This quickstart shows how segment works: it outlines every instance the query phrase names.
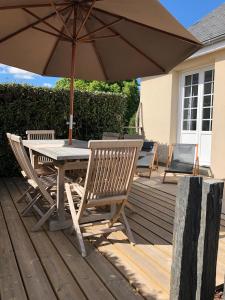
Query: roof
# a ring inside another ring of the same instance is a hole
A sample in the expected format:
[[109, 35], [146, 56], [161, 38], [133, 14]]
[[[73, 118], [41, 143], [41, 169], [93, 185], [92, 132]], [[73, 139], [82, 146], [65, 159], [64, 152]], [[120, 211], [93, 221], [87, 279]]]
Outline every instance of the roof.
[[204, 17], [199, 21], [190, 27], [189, 30], [193, 35], [203, 43], [207, 44], [210, 43], [216, 42], [216, 41], [225, 39], [225, 3], [224, 3]]

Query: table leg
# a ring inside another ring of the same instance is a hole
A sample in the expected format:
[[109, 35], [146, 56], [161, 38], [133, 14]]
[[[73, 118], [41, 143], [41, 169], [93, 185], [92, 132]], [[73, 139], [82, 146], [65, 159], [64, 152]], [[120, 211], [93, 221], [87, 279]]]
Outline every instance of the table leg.
[[72, 219], [70, 218], [66, 218], [66, 216], [64, 208], [64, 177], [65, 175], [64, 164], [60, 164], [62, 165], [57, 165], [58, 172], [57, 181], [57, 219], [55, 220], [51, 220], [49, 224], [49, 227], [51, 231], [59, 230], [64, 229], [71, 227], [72, 223]]
[[33, 153], [32, 152], [32, 156], [30, 157], [32, 157], [32, 161], [31, 162], [34, 168], [37, 169], [38, 169], [39, 166], [38, 161], [38, 155]]
[[57, 186], [57, 206], [58, 218], [59, 222], [64, 222], [65, 218], [64, 209], [64, 165], [60, 165], [62, 166], [58, 166]]

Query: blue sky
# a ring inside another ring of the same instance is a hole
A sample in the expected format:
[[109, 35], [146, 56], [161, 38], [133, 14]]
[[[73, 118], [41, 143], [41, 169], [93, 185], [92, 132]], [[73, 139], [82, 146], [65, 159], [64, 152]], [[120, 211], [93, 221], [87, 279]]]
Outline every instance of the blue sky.
[[[199, 20], [221, 4], [225, 2], [224, 0], [159, 0], [170, 12], [177, 20], [187, 28]], [[0, 83], [12, 82], [15, 83], [25, 83], [33, 85], [40, 86], [53, 87], [58, 78], [49, 77], [45, 77], [11, 67], [0, 64]]]

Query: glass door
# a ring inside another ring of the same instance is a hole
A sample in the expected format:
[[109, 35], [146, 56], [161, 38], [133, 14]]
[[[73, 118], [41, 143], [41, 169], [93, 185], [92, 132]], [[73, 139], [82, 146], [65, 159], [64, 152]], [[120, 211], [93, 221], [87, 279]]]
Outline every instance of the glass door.
[[213, 123], [213, 105], [214, 83], [214, 71], [212, 68], [208, 68], [197, 71], [194, 71], [189, 73], [183, 74], [181, 82], [182, 97], [181, 102], [182, 103], [181, 110], [181, 128], [180, 133], [179, 142], [184, 143], [195, 143], [199, 145], [199, 159], [201, 165], [210, 165], [211, 149], [212, 121]]

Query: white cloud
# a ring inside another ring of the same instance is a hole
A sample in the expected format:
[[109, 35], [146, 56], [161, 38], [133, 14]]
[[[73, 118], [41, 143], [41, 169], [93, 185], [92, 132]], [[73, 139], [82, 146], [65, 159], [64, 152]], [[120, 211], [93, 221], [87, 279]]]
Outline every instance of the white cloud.
[[51, 88], [52, 86], [52, 84], [48, 83], [43, 83], [43, 86], [46, 87]]
[[0, 65], [0, 73], [3, 74], [8, 74], [13, 76], [14, 78], [19, 79], [34, 80], [37, 75], [33, 73], [20, 69], [13, 67], [8, 66], [1, 64]]

